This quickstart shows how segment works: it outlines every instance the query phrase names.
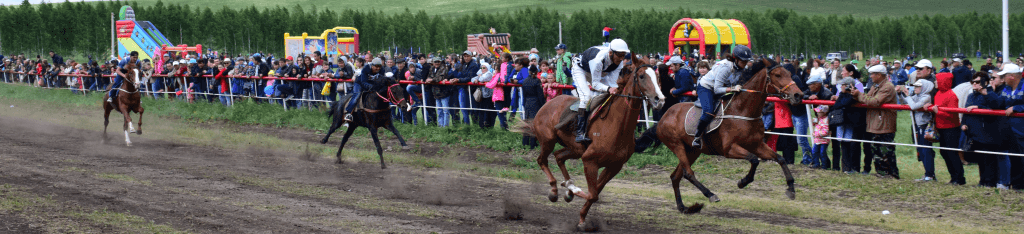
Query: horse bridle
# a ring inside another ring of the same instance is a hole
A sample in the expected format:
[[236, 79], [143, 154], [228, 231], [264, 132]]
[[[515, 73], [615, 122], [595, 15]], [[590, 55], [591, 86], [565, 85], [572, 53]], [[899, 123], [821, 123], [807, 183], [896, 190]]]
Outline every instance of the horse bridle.
[[[138, 82], [132, 81], [133, 84], [136, 88], [137, 89], [133, 92], [129, 92], [120, 87], [117, 87], [116, 89], [124, 93], [131, 94], [137, 93], [141, 91], [140, 87], [141, 83], [142, 82]], [[134, 79], [138, 80], [139, 72], [140, 71], [136, 68], [133, 68], [132, 71], [134, 71], [135, 77], [134, 75]], [[125, 78], [126, 81], [129, 79]]]
[[405, 100], [405, 96], [400, 99], [396, 98], [394, 94], [395, 93], [390, 90], [394, 87], [399, 85], [401, 85], [397, 83], [392, 85], [391, 85], [386, 88], [388, 97], [385, 97], [379, 93], [380, 92], [374, 91], [374, 92], [378, 97], [384, 100], [384, 102], [388, 103], [397, 104]]
[[[645, 96], [638, 96], [623, 94], [612, 94], [614, 95], [627, 98], [636, 99], [641, 99], [645, 101], [649, 101], [645, 94]], [[649, 64], [644, 64], [634, 69], [633, 72], [626, 74], [633, 74], [637, 73], [640, 69], [647, 67], [648, 68], [653, 68], [655, 67]], [[633, 75], [633, 82], [629, 85], [634, 86], [635, 86], [639, 83], [639, 79], [637, 75]]]
[[[789, 95], [781, 93], [796, 83], [793, 81], [786, 85], [780, 88], [772, 82], [771, 77], [771, 73], [776, 69], [781, 67], [781, 65], [776, 65], [766, 70], [766, 78], [765, 82], [768, 84], [764, 86], [764, 91], [759, 91], [769, 96], [773, 96], [785, 99]], [[769, 85], [777, 91], [773, 93], [768, 92]]]

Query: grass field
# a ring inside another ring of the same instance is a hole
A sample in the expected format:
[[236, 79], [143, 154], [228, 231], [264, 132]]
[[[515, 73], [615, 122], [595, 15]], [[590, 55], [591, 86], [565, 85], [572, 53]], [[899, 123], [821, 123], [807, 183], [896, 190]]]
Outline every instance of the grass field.
[[[761, 167], [756, 186], [742, 190], [735, 188], [735, 180], [746, 173], [747, 163], [741, 160], [729, 160], [718, 157], [702, 157], [694, 168], [699, 178], [723, 198], [723, 202], [713, 204], [704, 215], [682, 216], [667, 206], [651, 210], [626, 207], [603, 209], [607, 212], [629, 212], [654, 226], [672, 229], [682, 221], [689, 224], [736, 227], [735, 232], [767, 233], [772, 232], [816, 233], [823, 231], [816, 228], [796, 227], [791, 223], [751, 220], [747, 216], [724, 218], [713, 215], [717, 211], [734, 211], [807, 220], [812, 219], [897, 232], [948, 233], [1013, 233], [1024, 225], [1019, 218], [1024, 209], [1021, 194], [973, 186], [977, 181], [976, 166], [969, 166], [967, 170], [969, 186], [949, 186], [942, 183], [916, 183], [911, 180], [923, 173], [910, 148], [898, 147], [898, 153], [903, 180], [893, 180], [808, 169], [795, 165], [799, 197], [794, 201], [782, 199], [783, 183], [779, 166], [768, 163]], [[206, 128], [207, 124], [246, 125], [258, 124], [260, 128], [295, 128], [321, 132], [327, 124], [325, 116], [315, 111], [283, 111], [277, 106], [241, 102], [231, 109], [212, 104], [188, 104], [178, 101], [143, 99], [149, 121], [146, 137], [184, 142], [188, 144], [212, 144], [229, 149], [257, 144], [284, 150], [312, 150], [322, 157], [333, 157], [336, 149], [331, 145], [324, 146], [259, 134], [234, 133]], [[542, 176], [533, 160], [536, 151], [527, 151], [518, 146], [518, 134], [492, 130], [482, 130], [466, 126], [443, 128], [398, 125], [405, 137], [415, 141], [448, 144], [433, 156], [394, 152], [385, 153], [390, 163], [434, 170], [445, 170], [540, 184]], [[85, 129], [96, 129], [99, 99], [97, 95], [75, 95], [65, 90], [49, 90], [18, 85], [0, 84], [0, 102], [35, 107], [29, 115], [44, 121], [73, 125]], [[668, 181], [665, 173], [676, 165], [675, 158], [660, 148], [652, 153], [634, 155], [629, 162], [629, 166], [606, 191], [612, 197], [633, 197], [670, 202], [673, 194], [665, 187]], [[461, 149], [474, 149], [483, 145], [497, 151], [512, 151], [511, 155], [477, 156], [475, 161], [468, 161], [452, 152]], [[97, 173], [96, 177], [135, 184], [159, 183], [113, 173]], [[366, 163], [375, 163], [376, 154], [358, 149], [346, 150], [348, 159]], [[687, 203], [708, 201], [684, 181], [683, 198]], [[909, 141], [906, 115], [902, 114], [897, 142]], [[279, 190], [283, 185], [243, 178], [245, 183]], [[949, 180], [941, 161], [937, 160], [937, 172], [940, 181]], [[577, 176], [581, 173], [578, 162], [570, 162], [570, 173]], [[572, 204], [539, 202], [536, 205], [565, 206]], [[880, 214], [880, 210], [890, 210], [893, 214], [886, 216]], [[358, 138], [365, 138], [365, 134], [357, 133]], [[603, 205], [615, 206], [614, 202]]]
[[[459, 15], [479, 11], [483, 13], [501, 12], [529, 7], [542, 7], [568, 13], [587, 9], [601, 10], [609, 8], [626, 9], [672, 9], [682, 7], [712, 13], [718, 11], [736, 11], [749, 10], [762, 11], [770, 9], [790, 9], [802, 14], [828, 15], [833, 14], [877, 18], [885, 16], [928, 15], [943, 14], [959, 14], [973, 11], [996, 14], [1001, 12], [1001, 0], [952, 1], [946, 0], [925, 0], [903, 1], [873, 0], [837, 1], [821, 0], [725, 0], [713, 1], [691, 0], [644, 0], [624, 1], [602, 0], [532, 0], [510, 1], [484, 0], [436, 0], [420, 1], [398, 0], [350, 0], [346, 1], [300, 0], [283, 2], [270, 0], [228, 0], [211, 2], [199, 0], [164, 1], [164, 2], [187, 4], [191, 6], [206, 6], [216, 10], [224, 7], [239, 8], [254, 5], [259, 8], [280, 6], [291, 8], [299, 4], [307, 8], [320, 7], [337, 11], [347, 9], [370, 10], [379, 10], [389, 14], [403, 11], [407, 8], [413, 11], [424, 10], [431, 15]], [[1010, 1], [1010, 9], [1023, 9], [1024, 1]], [[155, 4], [157, 0], [137, 0], [143, 7]]]

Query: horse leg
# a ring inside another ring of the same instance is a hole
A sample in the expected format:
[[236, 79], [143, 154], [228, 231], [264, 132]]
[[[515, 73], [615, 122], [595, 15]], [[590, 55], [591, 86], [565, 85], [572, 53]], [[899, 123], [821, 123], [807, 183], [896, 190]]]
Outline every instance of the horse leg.
[[[587, 175], [588, 189], [590, 192], [590, 196], [584, 206], [580, 213], [580, 223], [578, 224], [578, 228], [583, 228], [585, 224], [585, 219], [592, 204], [599, 200], [599, 194], [605, 186], [621, 169], [622, 165], [613, 166], [607, 167], [600, 173], [600, 177], [596, 180], [592, 180], [592, 177], [588, 171]], [[593, 172], [594, 170], [596, 175], [597, 165], [593, 163]]]
[[749, 154], [744, 158], [749, 161], [751, 165], [748, 174], [743, 178], [737, 184], [740, 189], [744, 188], [752, 182], [754, 181], [754, 176], [758, 166], [760, 162], [759, 158], [753, 154]]
[[338, 164], [342, 164], [343, 162], [341, 157], [343, 148], [350, 137], [354, 132], [354, 130], [357, 128], [354, 126], [346, 129], [346, 131], [340, 144], [336, 156], [337, 160], [336, 163]]
[[541, 142], [540, 153], [536, 160], [538, 164], [548, 179], [551, 187], [551, 193], [547, 196], [551, 202], [556, 202], [558, 199], [557, 193], [558, 191], [557, 186], [557, 182], [551, 171], [549, 167], [549, 163], [548, 159], [555, 145], [545, 142]]
[[[125, 135], [125, 141], [127, 146], [131, 146], [131, 142], [129, 136], [129, 129], [131, 126], [131, 119], [127, 108], [122, 106], [120, 110], [124, 117], [124, 123], [123, 127]], [[134, 132], [134, 128], [130, 128], [133, 130]]]
[[[104, 117], [104, 130], [102, 138], [102, 143], [106, 143], [109, 137], [108, 137], [107, 133], [107, 129], [109, 122], [109, 117], [110, 113], [113, 109], [108, 106], [110, 105], [104, 105], [104, 112], [105, 110]], [[104, 100], [106, 99], [105, 97]]]
[[795, 196], [794, 179], [790, 170], [786, 164], [782, 156], [778, 154], [772, 150], [766, 144], [762, 144], [758, 149], [758, 157], [765, 159], [769, 159], [774, 160], [779, 163], [785, 176], [788, 187], [786, 193], [787, 197], [791, 199], [791, 200], [795, 200]]
[[135, 132], [139, 135], [143, 134], [142, 133], [141, 127], [143, 123], [142, 121], [144, 112], [144, 108], [140, 106], [138, 106], [136, 112], [139, 113], [139, 117], [138, 130]]
[[[567, 187], [573, 183], [567, 170], [565, 163], [572, 151], [568, 148], [564, 148], [553, 153], [555, 157], [557, 164], [564, 179], [562, 186]], [[572, 201], [575, 196], [572, 190], [567, 190], [563, 198], [567, 203]]]
[[[685, 178], [701, 191], [704, 196], [709, 198], [710, 202], [715, 202], [720, 201], [715, 194], [714, 194], [695, 178], [694, 173], [690, 167], [691, 161], [695, 161], [696, 157], [700, 155], [700, 152], [696, 150], [692, 152], [685, 151], [685, 147], [681, 146], [677, 146], [673, 150], [679, 159], [679, 163], [674, 171], [670, 176], [677, 206], [677, 208], [681, 213], [688, 214], [698, 213], [703, 208], [703, 204], [699, 203], [694, 203], [692, 207], [687, 207], [682, 201], [679, 185], [682, 179]], [[697, 156], [690, 157], [690, 154], [696, 154]]]
[[380, 142], [378, 136], [378, 129], [376, 128], [371, 128], [370, 133], [377, 150], [379, 157], [382, 169], [386, 169], [386, 168], [383, 157], [383, 150], [380, 144]]
[[339, 120], [338, 116], [334, 116], [333, 119], [332, 124], [329, 128], [328, 131], [324, 137], [321, 141], [322, 144], [326, 144], [328, 141], [330, 137], [337, 129], [341, 127], [341, 122], [344, 122], [340, 120]]
[[387, 127], [388, 130], [390, 131], [397, 137], [401, 144], [403, 149], [407, 150], [409, 148], [406, 142], [394, 125], [389, 123]]

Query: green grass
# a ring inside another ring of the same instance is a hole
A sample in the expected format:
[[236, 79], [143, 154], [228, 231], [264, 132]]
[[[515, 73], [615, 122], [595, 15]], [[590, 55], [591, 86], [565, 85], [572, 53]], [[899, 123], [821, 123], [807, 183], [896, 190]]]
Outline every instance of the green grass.
[[[176, 1], [164, 1], [165, 4], [187, 4], [193, 7], [204, 6], [216, 10], [223, 7], [238, 8], [253, 6], [259, 8], [280, 6], [292, 9], [297, 5], [301, 5], [307, 10], [315, 6], [338, 11], [346, 9], [369, 10], [378, 10], [390, 14], [402, 12], [407, 8], [413, 11], [423, 10], [432, 15], [457, 15], [468, 14], [478, 11], [482, 13], [491, 13], [522, 9], [529, 7], [543, 7], [568, 14], [580, 10], [602, 10], [610, 8], [623, 9], [664, 9], [687, 8], [713, 14], [717, 11], [736, 11], [749, 10], [762, 11], [772, 9], [791, 9], [799, 13], [818, 15], [838, 14], [842, 15], [851, 14], [857, 17], [870, 17], [918, 15], [953, 14], [965, 13], [973, 11], [996, 14], [1001, 12], [1001, 0], [978, 0], [968, 3], [960, 1], [936, 0], [899, 1], [871, 0], [836, 1], [816, 0], [727, 0], [713, 1], [691, 0], [640, 0], [636, 1], [590, 0], [575, 1], [567, 0], [532, 0], [510, 1], [484, 0], [450, 0], [444, 1], [432, 0], [426, 1], [392, 0], [377, 1], [365, 0], [334, 1], [320, 0], [299, 0], [286, 2], [267, 0], [229, 0], [212, 2], [199, 0], [178, 0]], [[1024, 1], [1010, 1], [1011, 12], [1024, 6]], [[136, 0], [141, 6], [153, 6], [158, 0]], [[140, 15], [139, 19], [146, 20], [146, 15]]]

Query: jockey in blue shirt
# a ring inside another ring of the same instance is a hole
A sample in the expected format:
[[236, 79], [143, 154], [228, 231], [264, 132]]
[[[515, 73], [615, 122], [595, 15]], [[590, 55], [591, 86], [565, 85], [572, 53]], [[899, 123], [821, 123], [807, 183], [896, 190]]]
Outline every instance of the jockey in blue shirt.
[[123, 59], [118, 63], [116, 71], [116, 76], [114, 81], [112, 84], [107, 102], [112, 102], [113, 98], [117, 98], [118, 90], [124, 78], [127, 71], [125, 68], [129, 63], [134, 63], [136, 68], [140, 68], [141, 64], [138, 58], [138, 51], [133, 51], [128, 55], [130, 56]]
[[717, 62], [712, 66], [710, 71], [699, 79], [695, 90], [702, 108], [703, 113], [700, 118], [695, 138], [691, 145], [696, 148], [701, 148], [701, 138], [706, 131], [707, 127], [714, 118], [716, 111], [718, 98], [726, 93], [740, 91], [742, 87], [736, 83], [741, 72], [746, 66], [753, 54], [749, 47], [742, 45], [737, 45], [732, 49], [732, 53], [725, 59]]
[[362, 96], [362, 92], [370, 91], [373, 85], [371, 81], [378, 78], [383, 77], [383, 64], [380, 58], [374, 58], [369, 65], [364, 66], [360, 75], [355, 78], [353, 86], [353, 91], [355, 95], [349, 99], [345, 112], [346, 114], [344, 118], [346, 122], [351, 122], [353, 119], [353, 112], [356, 106], [357, 100]]

